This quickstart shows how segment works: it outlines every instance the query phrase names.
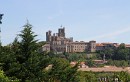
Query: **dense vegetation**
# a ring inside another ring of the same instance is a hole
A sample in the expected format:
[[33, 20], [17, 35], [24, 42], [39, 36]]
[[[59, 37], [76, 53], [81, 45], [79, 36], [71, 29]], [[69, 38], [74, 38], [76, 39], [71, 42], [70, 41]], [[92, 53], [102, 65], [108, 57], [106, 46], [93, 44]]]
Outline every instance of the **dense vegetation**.
[[100, 51], [97, 52], [101, 55], [98, 57], [103, 57], [104, 53], [106, 57], [106, 59], [120, 60], [129, 60], [130, 58], [130, 49], [125, 47], [125, 44], [123, 43], [121, 43], [118, 48], [110, 48]]
[[[25, 26], [24, 24], [24, 28], [18, 36], [14, 39], [13, 43], [10, 44], [5, 46], [1, 46], [0, 51], [0, 82], [96, 82], [100, 79], [97, 78], [103, 77], [110, 76], [110, 74], [101, 73], [97, 73], [87, 72], [77, 71], [78, 67], [77, 69], [78, 64], [74, 66], [75, 67], [70, 66], [70, 61], [85, 61], [89, 64], [87, 65], [93, 66], [93, 62], [92, 59], [102, 58], [102, 53], [104, 54], [105, 52], [107, 60], [108, 59], [111, 59], [109, 64], [112, 64], [113, 62], [117, 63], [118, 60], [122, 60], [122, 62], [127, 61], [127, 62], [129, 66], [129, 61], [128, 61], [130, 58], [129, 53], [130, 53], [129, 49], [126, 49], [122, 43], [119, 48], [114, 50], [113, 49], [111, 50], [102, 51], [97, 53], [92, 53], [88, 55], [85, 54], [87, 53], [75, 53], [71, 54], [67, 53], [60, 54], [56, 54], [52, 52], [39, 52], [39, 50], [44, 43], [45, 45], [45, 42], [37, 42], [39, 41], [34, 38], [38, 35], [33, 34], [35, 33], [33, 32], [32, 31], [32, 24], [31, 26], [28, 22]], [[119, 72], [121, 73], [112, 73], [110, 81], [110, 82], [114, 81], [114, 78], [118, 78], [124, 82], [128, 82], [130, 80], [130, 76], [128, 73], [124, 72]], [[128, 65], [126, 64], [125, 64], [126, 66]]]
[[[76, 82], [129, 82], [130, 78], [130, 75], [128, 73], [124, 72], [110, 73], [99, 72], [95, 73], [91, 72], [86, 72], [81, 71], [77, 72], [77, 78], [76, 76], [77, 81]], [[118, 78], [118, 81], [117, 80]]]
[[98, 59], [102, 59], [104, 54], [105, 54], [105, 59], [108, 60], [107, 66], [108, 65], [114, 65], [120, 67], [125, 66], [123, 67], [130, 66], [130, 49], [125, 47], [125, 44], [123, 43], [121, 43], [118, 48], [110, 48], [100, 51], [96, 52], [98, 53], [97, 57]]
[[[32, 24], [31, 26], [28, 22], [25, 26], [24, 24], [24, 28], [18, 36], [18, 37], [15, 38], [14, 42], [8, 45], [4, 46], [1, 47], [0, 62], [0, 69], [4, 71], [1, 71], [0, 74], [0, 78], [1, 82], [19, 81], [22, 82], [53, 82], [57, 81], [64, 82], [74, 82], [75, 75], [77, 71], [77, 66], [71, 67], [68, 60], [61, 58], [56, 58], [56, 56], [51, 56], [54, 54], [49, 53], [49, 54], [44, 52], [44, 53], [39, 52], [39, 48], [45, 43], [43, 42], [38, 42], [38, 40], [35, 40], [36, 35], [32, 31]], [[45, 69], [49, 66], [47, 65], [52, 65], [52, 68], [47, 70]]]

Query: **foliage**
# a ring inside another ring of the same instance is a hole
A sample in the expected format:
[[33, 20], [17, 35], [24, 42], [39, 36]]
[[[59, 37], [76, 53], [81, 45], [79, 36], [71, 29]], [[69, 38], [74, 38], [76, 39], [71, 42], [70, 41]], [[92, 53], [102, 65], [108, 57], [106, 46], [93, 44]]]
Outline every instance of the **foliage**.
[[126, 72], [117, 72], [119, 73], [114, 73], [114, 77], [113, 75], [114, 79], [115, 77], [119, 79], [120, 82], [129, 82], [130, 80], [130, 74], [129, 74]]
[[97, 80], [96, 75], [92, 72], [88, 72], [78, 71], [77, 74], [75, 82], [97, 82]]
[[3, 71], [0, 70], [0, 82], [8, 82], [9, 80], [9, 78], [5, 76]]
[[118, 79], [118, 82], [125, 82], [129, 82], [130, 80], [130, 74], [126, 72], [117, 72], [113, 73], [109, 72], [110, 73], [100, 72], [95, 72], [97, 73], [93, 72], [87, 72], [79, 71], [77, 72], [76, 81], [74, 82], [117, 82], [117, 81], [114, 80], [117, 79]]
[[[13, 43], [9, 45], [2, 48], [2, 54], [0, 54], [1, 58], [0, 57], [1, 67], [5, 72], [5, 73], [7, 76], [20, 79], [21, 82], [52, 82], [56, 81], [67, 82], [73, 82], [75, 75], [77, 71], [77, 65], [73, 67], [71, 67], [68, 60], [66, 60], [64, 55], [62, 53], [62, 56], [53, 52], [45, 53], [47, 52], [40, 53], [38, 50], [44, 42], [37, 43], [37, 40], [35, 40], [36, 34], [35, 36], [33, 31], [32, 33], [32, 24], [31, 26], [28, 22], [25, 26], [24, 24], [24, 28], [18, 36], [19, 37], [20, 37], [20, 40], [18, 40], [19, 38], [16, 37]], [[47, 71], [43, 70], [50, 64], [54, 65], [53, 66], [52, 69], [51, 69]], [[55, 58], [56, 57], [58, 58]]]
[[114, 53], [113, 59], [120, 60], [129, 60], [130, 56], [130, 50], [124, 46], [126, 45], [122, 43], [123, 44], [119, 44], [121, 45], [115, 50], [115, 55]]
[[20, 40], [19, 42], [17, 37], [11, 45], [3, 47], [2, 49], [2, 53], [1, 56], [0, 61], [2, 64], [2, 68], [5, 72], [7, 75], [8, 76], [15, 77], [19, 79], [23, 82], [28, 81], [41, 81], [41, 80], [43, 76], [42, 77], [42, 72], [43, 68], [45, 68], [48, 64], [48, 60], [49, 62], [48, 58], [43, 58], [46, 56], [44, 55], [39, 53], [38, 50], [39, 46], [38, 48], [37, 40], [35, 40], [36, 34], [35, 36], [33, 31], [32, 33], [32, 24], [31, 26], [28, 22], [25, 26], [24, 24], [24, 28], [21, 32], [21, 34], [19, 34]]
[[85, 61], [87, 58], [87, 54], [85, 53], [73, 53], [68, 55], [68, 60], [71, 61]]
[[94, 61], [90, 59], [86, 61], [86, 64], [90, 67], [94, 67], [95, 65]]
[[47, 43], [45, 41], [41, 41], [37, 43], [39, 47], [41, 47]]
[[5, 75], [4, 72], [5, 71], [0, 70], [0, 82], [19, 82], [19, 80], [17, 79], [10, 78]]
[[114, 53], [114, 49], [113, 48], [109, 48], [101, 51], [96, 52], [99, 53], [98, 58], [104, 59], [103, 58], [105, 53], [105, 59], [111, 59], [113, 57]]
[[51, 81], [55, 82], [53, 81], [66, 82], [73, 82], [75, 77], [75, 75], [77, 71], [77, 66], [71, 67], [68, 61], [64, 59], [60, 58], [52, 58], [51, 65], [52, 63], [52, 69], [46, 71], [45, 69], [44, 73], [49, 76], [46, 76], [46, 78], [44, 77], [46, 82], [51, 82]]
[[96, 52], [100, 55], [96, 55], [99, 57], [97, 58], [102, 58], [102, 60], [105, 53], [105, 59], [109, 59], [118, 60], [129, 60], [130, 58], [130, 49], [126, 48], [124, 43], [121, 43], [118, 48], [108, 48], [101, 51], [98, 51]]
[[[107, 64], [107, 65], [124, 66], [129, 66], [130, 61], [129, 63], [128, 61], [130, 58], [130, 50], [127, 48], [126, 48], [124, 44], [121, 44], [118, 48], [106, 49], [102, 51], [98, 52], [98, 57], [97, 55], [96, 57], [97, 53], [91, 53], [88, 55], [85, 53], [68, 53], [64, 52], [63, 54], [57, 54], [51, 51], [52, 52], [39, 52], [39, 48], [46, 43], [44, 42], [36, 42], [39, 40], [35, 40], [36, 35], [32, 31], [32, 24], [31, 26], [28, 22], [25, 26], [24, 24], [24, 28], [19, 35], [15, 38], [13, 43], [8, 45], [4, 46], [1, 47], [0, 62], [0, 69], [2, 69], [3, 71], [0, 70], [0, 82], [19, 82], [17, 81], [26, 82], [97, 82], [98, 78], [103, 77], [112, 78], [116, 78], [116, 77], [120, 79], [120, 81], [124, 82], [128, 82], [130, 80], [130, 76], [129, 74], [125, 72], [121, 72], [112, 74], [102, 73], [104, 74], [89, 72], [85, 72], [77, 71], [78, 63], [76, 66], [72, 67], [70, 65], [70, 61], [86, 61], [88, 66], [91, 67], [95, 66], [93, 59], [99, 58], [103, 59], [104, 53], [106, 57], [105, 58], [109, 60]], [[47, 70], [45, 69], [52, 64], [52, 67]], [[17, 37], [20, 37], [20, 41], [19, 38]], [[19, 80], [15, 79], [18, 78]], [[112, 81], [113, 80], [109, 81], [112, 82]]]
[[119, 67], [125, 67], [129, 66], [129, 62], [124, 60], [108, 60], [108, 61], [107, 65], [111, 65]]

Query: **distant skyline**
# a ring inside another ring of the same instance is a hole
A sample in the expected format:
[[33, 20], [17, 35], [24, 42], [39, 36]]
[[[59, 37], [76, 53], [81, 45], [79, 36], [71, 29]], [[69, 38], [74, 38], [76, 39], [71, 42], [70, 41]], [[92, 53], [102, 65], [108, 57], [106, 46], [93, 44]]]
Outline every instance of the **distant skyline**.
[[20, 32], [23, 28], [27, 21], [28, 18], [29, 22], [29, 23], [33, 25], [33, 31], [38, 35], [37, 37], [40, 41], [44, 41], [46, 40], [46, 36], [45, 35], [47, 30], [52, 30], [53, 33], [57, 32], [57, 30], [61, 25], [65, 27], [66, 33], [66, 37], [73, 37], [75, 42], [76, 41], [86, 41], [95, 40], [98, 42], [108, 42], [125, 43], [130, 44], [130, 37], [129, 39], [130, 31], [130, 0], [5, 0], [7, 1], [2, 0], [0, 3], [0, 13], [4, 14], [2, 21], [3, 22], [0, 26], [2, 31], [1, 38], [3, 46], [4, 45], [11, 43], [14, 39]]

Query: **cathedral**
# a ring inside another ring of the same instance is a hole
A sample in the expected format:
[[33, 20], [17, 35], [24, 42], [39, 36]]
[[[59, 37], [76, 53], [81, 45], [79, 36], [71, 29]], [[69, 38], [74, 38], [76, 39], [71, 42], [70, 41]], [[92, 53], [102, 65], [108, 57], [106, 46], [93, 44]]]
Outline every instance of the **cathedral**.
[[91, 41], [87, 42], [81, 41], [73, 41], [73, 37], [67, 38], [65, 35], [65, 27], [62, 27], [58, 29], [58, 33], [53, 33], [52, 35], [52, 31], [48, 30], [50, 31], [46, 32], [46, 42], [47, 42], [43, 47], [43, 51], [50, 51], [50, 50], [58, 53], [59, 52], [60, 53], [67, 52], [71, 53], [76, 52], [95, 52], [96, 48], [96, 41]]

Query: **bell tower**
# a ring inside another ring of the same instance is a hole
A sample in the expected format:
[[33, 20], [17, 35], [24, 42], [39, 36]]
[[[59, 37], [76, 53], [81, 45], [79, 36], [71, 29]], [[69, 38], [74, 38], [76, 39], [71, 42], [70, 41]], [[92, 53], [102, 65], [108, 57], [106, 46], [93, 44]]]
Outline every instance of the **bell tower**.
[[62, 28], [62, 25], [61, 28], [58, 29], [58, 36], [61, 37], [65, 37], [65, 27]]
[[50, 29], [47, 33], [46, 31], [46, 41], [49, 42], [51, 41], [51, 32]]

